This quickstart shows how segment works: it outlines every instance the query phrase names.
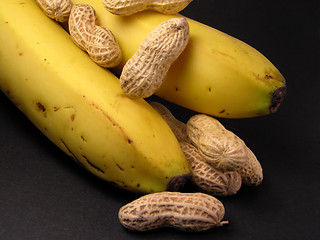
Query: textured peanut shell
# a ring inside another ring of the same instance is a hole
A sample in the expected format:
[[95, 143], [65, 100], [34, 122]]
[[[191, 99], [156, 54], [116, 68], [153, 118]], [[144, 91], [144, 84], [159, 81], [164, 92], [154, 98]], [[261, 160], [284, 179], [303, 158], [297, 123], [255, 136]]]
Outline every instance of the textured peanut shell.
[[162, 104], [157, 102], [150, 102], [150, 104], [162, 117], [167, 123], [176, 137], [179, 142], [190, 142], [189, 137], [188, 139], [186, 124], [183, 122], [176, 119], [169, 109]]
[[202, 157], [209, 163], [216, 168], [222, 171], [232, 171], [244, 167], [247, 160], [247, 156], [246, 145], [240, 138], [230, 131], [224, 128], [220, 122], [214, 118], [204, 114], [198, 114], [191, 117], [187, 123], [187, 133], [193, 145], [197, 147]]
[[106, 9], [110, 12], [117, 15], [127, 16], [149, 9], [160, 12], [166, 14], [173, 14], [177, 13], [181, 11], [189, 5], [192, 0], [125, 0], [127, 1], [119, 0], [103, 0], [103, 4]]
[[256, 186], [260, 185], [263, 180], [263, 170], [261, 165], [254, 153], [248, 148], [247, 149], [247, 155], [248, 157], [245, 166], [239, 169], [238, 171], [242, 178], [242, 181], [244, 185], [252, 186]]
[[120, 83], [124, 93], [133, 98], [142, 98], [149, 97], [159, 89], [169, 69], [172, 64], [184, 50], [189, 40], [189, 26], [187, 20], [184, 18], [172, 18], [159, 24], [152, 30], [149, 33], [141, 43], [134, 55], [128, 60], [123, 69], [120, 78]]
[[36, 0], [36, 1], [44, 13], [50, 18], [55, 20], [59, 22], [64, 22], [68, 21], [69, 16], [71, 11], [72, 6], [72, 2], [69, 0]]
[[220, 222], [226, 213], [223, 205], [219, 200], [212, 196], [202, 193], [191, 193], [169, 192], [161, 192], [159, 193], [154, 193], [143, 196], [120, 208], [118, 215], [120, 221], [123, 226], [129, 229], [137, 231], [145, 231], [163, 227], [170, 227], [178, 229], [182, 231], [203, 231], [216, 226], [220, 226], [227, 222]]
[[95, 11], [90, 5], [86, 4], [77, 4], [72, 7], [69, 19], [69, 29], [70, 35], [75, 44], [81, 49], [85, 51], [89, 54], [90, 58], [99, 65], [103, 67], [109, 68], [117, 66], [120, 62], [122, 58], [122, 54], [119, 46], [114, 36], [110, 30], [104, 27], [96, 25], [96, 16]]
[[223, 172], [218, 170], [204, 160], [198, 151], [196, 147], [191, 144], [185, 142], [181, 142], [180, 144], [183, 151], [190, 166], [191, 171], [192, 175], [192, 180], [202, 191], [210, 194], [216, 196], [226, 196], [233, 195], [237, 193], [241, 187], [242, 183], [242, 179], [239, 173], [236, 171]]

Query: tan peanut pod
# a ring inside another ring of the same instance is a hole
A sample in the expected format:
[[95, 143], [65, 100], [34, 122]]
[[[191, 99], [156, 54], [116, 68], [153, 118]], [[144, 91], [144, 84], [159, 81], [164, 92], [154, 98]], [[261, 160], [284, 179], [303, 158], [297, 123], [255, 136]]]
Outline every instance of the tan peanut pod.
[[209, 163], [216, 168], [222, 171], [231, 171], [236, 170], [242, 167], [246, 164], [247, 158], [247, 153], [245, 144], [240, 138], [230, 131], [224, 128], [220, 122], [214, 118], [204, 114], [198, 114], [193, 116], [188, 120], [187, 125], [187, 133], [193, 145], [197, 147], [202, 157]]
[[123, 69], [120, 78], [120, 83], [123, 90], [126, 94], [132, 98], [142, 98], [149, 97], [159, 89], [169, 69], [172, 64], [184, 50], [189, 40], [189, 27], [187, 19], [178, 17], [180, 18], [172, 18], [161, 23], [152, 30], [145, 38], [142, 42], [133, 56], [128, 60]]
[[110, 30], [104, 27], [96, 25], [96, 16], [95, 11], [91, 5], [85, 4], [77, 4], [72, 7], [69, 19], [69, 29], [70, 35], [75, 44], [81, 49], [87, 52], [91, 59], [99, 65], [103, 67], [109, 68], [117, 66], [120, 62], [122, 58], [122, 54], [119, 46], [114, 36]]
[[184, 142], [190, 142], [190, 141], [187, 134], [186, 124], [184, 122], [180, 121], [174, 117], [174, 115], [170, 112], [171, 111], [162, 104], [157, 102], [150, 102], [150, 104], [162, 117], [167, 123], [176, 137], [179, 142], [183, 141]]
[[71, 11], [72, 5], [72, 4], [71, 0], [36, 0], [36, 1], [44, 13], [50, 18], [56, 20], [54, 21], [63, 22], [67, 22]]
[[242, 178], [243, 185], [256, 186], [260, 185], [263, 180], [263, 171], [262, 167], [260, 163], [253, 152], [252, 153], [251, 149], [247, 148], [247, 154], [248, 158], [246, 163], [244, 167], [240, 168], [238, 171]]
[[124, 0], [103, 0], [103, 4], [106, 9], [110, 12], [117, 15], [128, 16], [148, 9], [160, 12], [166, 14], [173, 14], [177, 13], [181, 11], [189, 5], [193, 0]]
[[202, 231], [228, 223], [227, 221], [221, 221], [225, 214], [225, 209], [222, 203], [214, 197], [203, 193], [191, 193], [169, 192], [158, 192], [145, 195], [121, 207], [118, 214], [119, 219], [122, 225], [127, 228], [136, 231], [145, 231], [163, 227], [171, 227], [183, 231]]
[[190, 166], [191, 171], [192, 175], [192, 180], [194, 184], [198, 187], [204, 192], [210, 194], [214, 196], [227, 196], [236, 194], [240, 189], [242, 184], [242, 180], [240, 174], [236, 171], [223, 172], [218, 170], [204, 160], [200, 154], [196, 147], [191, 144], [184, 142], [180, 142], [181, 147], [183, 151]]

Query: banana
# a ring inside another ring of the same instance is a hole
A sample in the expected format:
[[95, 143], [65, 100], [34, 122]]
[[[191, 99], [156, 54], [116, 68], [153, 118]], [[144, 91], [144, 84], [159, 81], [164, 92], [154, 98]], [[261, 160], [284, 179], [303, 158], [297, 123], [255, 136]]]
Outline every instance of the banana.
[[120, 87], [119, 80], [113, 74], [97, 65], [81, 50], [74, 44], [66, 31], [58, 24], [44, 14], [34, 0], [0, 0], [0, 88], [10, 99], [30, 120], [39, 129], [55, 144], [82, 166], [98, 177], [112, 183], [121, 188], [138, 193], [147, 193], [178, 189], [190, 173], [187, 162], [177, 140], [169, 127], [158, 113], [143, 99], [133, 100], [125, 96]]
[[[186, 108], [218, 117], [229, 118], [242, 118], [260, 116], [276, 112], [284, 97], [286, 90], [286, 83], [284, 78], [277, 68], [264, 56], [252, 47], [242, 41], [213, 28], [188, 18], [190, 29], [190, 42], [185, 50], [171, 67], [163, 84], [155, 94], [165, 99]], [[155, 26], [170, 18], [177, 17], [177, 15], [167, 15], [152, 11], [145, 11], [129, 16], [121, 16], [113, 15], [104, 8], [100, 0], [73, 0], [73, 4], [82, 3], [88, 3], [94, 7], [100, 24], [110, 29], [117, 39], [123, 54], [123, 61], [117, 68], [112, 70], [118, 77], [126, 61], [133, 55], [144, 38]]]

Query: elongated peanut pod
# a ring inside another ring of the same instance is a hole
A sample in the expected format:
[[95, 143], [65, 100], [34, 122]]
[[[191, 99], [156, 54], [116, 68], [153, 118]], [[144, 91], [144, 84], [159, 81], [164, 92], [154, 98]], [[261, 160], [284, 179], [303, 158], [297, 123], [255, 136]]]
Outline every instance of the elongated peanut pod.
[[85, 51], [89, 54], [90, 58], [99, 65], [103, 67], [109, 68], [117, 66], [121, 62], [122, 54], [120, 48], [114, 36], [110, 30], [104, 27], [96, 25], [96, 18], [95, 11], [91, 5], [85, 4], [77, 4], [72, 7], [69, 19], [69, 31], [73, 41], [79, 48]]
[[154, 28], [145, 38], [142, 42], [133, 56], [128, 60], [123, 69], [120, 78], [120, 83], [123, 90], [126, 94], [132, 98], [142, 98], [149, 97], [159, 89], [171, 65], [175, 61], [185, 48], [189, 39], [189, 26], [187, 20], [184, 18], [172, 18], [161, 23]]
[[161, 227], [172, 227], [184, 231], [203, 231], [216, 226], [221, 226], [228, 222], [224, 221], [221, 221], [224, 216], [225, 212], [224, 206], [219, 200], [212, 196], [202, 193], [191, 193], [169, 192], [161, 192], [145, 195], [120, 208], [118, 215], [120, 221], [123, 226], [129, 229], [137, 231], [146, 231]]
[[173, 14], [177, 13], [181, 11], [189, 5], [193, 0], [125, 0], [127, 1], [119, 0], [103, 0], [103, 4], [106, 9], [110, 12], [117, 15], [127, 16], [149, 9], [157, 11], [166, 14]]
[[150, 104], [162, 117], [167, 123], [173, 132], [179, 142], [183, 141], [184, 142], [190, 142], [190, 141], [187, 134], [187, 128], [185, 123], [176, 119], [169, 109], [164, 106], [163, 104], [156, 102], [150, 102]]
[[244, 142], [240, 138], [230, 131], [224, 128], [222, 124], [214, 118], [204, 114], [198, 114], [191, 117], [187, 123], [187, 132], [190, 139], [193, 145], [197, 147], [202, 157], [216, 168], [222, 171], [231, 171], [239, 169], [245, 165], [248, 157], [247, 156], [246, 146]]
[[227, 196], [236, 194], [240, 188], [242, 183], [241, 175], [236, 171], [223, 172], [218, 170], [204, 160], [198, 151], [196, 147], [191, 144], [184, 142], [180, 142], [181, 147], [185, 155], [190, 166], [191, 171], [192, 175], [192, 181], [203, 191], [212, 195], [217, 196]]
[[72, 2], [69, 0], [36, 0], [36, 1], [45, 14], [50, 18], [55, 20], [59, 22], [64, 22], [68, 21], [69, 16], [71, 11], [72, 6]]

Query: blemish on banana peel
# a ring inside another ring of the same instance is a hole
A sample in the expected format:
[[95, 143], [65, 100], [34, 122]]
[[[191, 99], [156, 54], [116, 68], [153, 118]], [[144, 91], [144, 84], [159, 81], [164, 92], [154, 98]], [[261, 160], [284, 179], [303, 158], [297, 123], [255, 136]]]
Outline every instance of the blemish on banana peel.
[[103, 173], [106, 173], [104, 171], [95, 165], [90, 161], [89, 160], [85, 155], [81, 155], [87, 162], [90, 166], [99, 171]]
[[36, 103], [36, 104], [38, 108], [39, 111], [45, 112], [46, 110], [44, 106], [39, 102]]
[[75, 114], [71, 114], [70, 118], [72, 122], [75, 120]]
[[223, 109], [218, 113], [221, 114], [228, 116], [229, 114], [230, 113], [225, 110], [227, 109]]
[[270, 74], [266, 73], [265, 75], [265, 79], [273, 79], [273, 78]]
[[85, 142], [87, 142], [87, 139], [83, 136], [82, 135], [80, 136], [82, 141]]
[[[283, 76], [278, 72], [271, 69], [265, 69], [264, 73], [262, 74], [257, 73], [253, 72], [252, 75], [258, 80], [265, 81], [267, 84], [269, 80], [277, 81], [278, 81], [284, 84], [285, 82], [285, 80]], [[271, 84], [272, 81], [270, 81]]]
[[69, 154], [68, 155], [76, 162], [83, 167], [84, 167], [82, 163], [79, 161], [75, 155], [70, 149], [65, 142], [61, 139], [60, 140], [60, 141], [63, 145]]
[[122, 134], [127, 140], [128, 143], [130, 144], [134, 143], [133, 142], [128, 136], [119, 124], [115, 121], [104, 111], [99, 106], [94, 103], [89, 104], [94, 107], [104, 115], [102, 116], [104, 116], [110, 121], [113, 126], [119, 129], [119, 130]]
[[227, 52], [217, 51], [216, 49], [212, 49], [211, 52], [212, 54], [219, 55], [224, 58], [227, 59], [235, 60], [233, 59], [235, 58], [231, 55], [226, 53]]
[[124, 170], [118, 163], [114, 161], [114, 162], [118, 168], [122, 171], [124, 171]]
[[45, 118], [47, 117], [47, 114], [46, 109], [43, 104], [39, 103], [41, 102], [36, 102], [36, 104], [37, 110], [43, 113]]

